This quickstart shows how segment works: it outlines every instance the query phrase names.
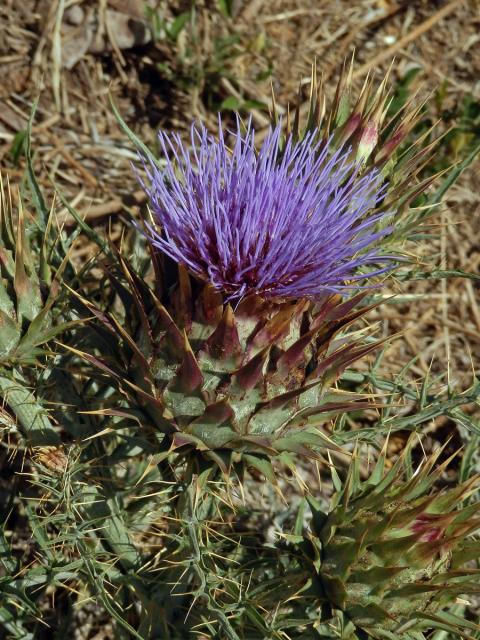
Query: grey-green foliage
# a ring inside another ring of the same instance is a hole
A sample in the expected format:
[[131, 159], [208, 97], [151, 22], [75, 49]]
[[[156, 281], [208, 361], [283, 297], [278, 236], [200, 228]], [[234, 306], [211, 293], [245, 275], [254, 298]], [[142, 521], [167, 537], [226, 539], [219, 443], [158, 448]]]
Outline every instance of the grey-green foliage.
[[[0, 637], [22, 639], [58, 638], [77, 632], [82, 639], [104, 631], [119, 639], [180, 640], [197, 637], [236, 640], [347, 638], [368, 639], [341, 612], [322, 607], [306, 588], [305, 565], [295, 545], [307, 535], [311, 513], [290, 475], [310, 467], [294, 437], [285, 455], [272, 463], [269, 441], [255, 456], [244, 447], [227, 457], [222, 449], [210, 458], [201, 447], [175, 446], [153, 408], [151, 397], [120, 392], [117, 365], [126, 352], [121, 338], [105, 328], [105, 318], [133, 299], [126, 294], [129, 277], [151, 283], [152, 262], [140, 233], [128, 229], [120, 255], [103, 234], [83, 221], [60, 193], [60, 198], [78, 224], [68, 236], [56, 226], [54, 207], [47, 204], [35, 178], [27, 135], [27, 181], [21, 194], [10, 197], [5, 181], [1, 203], [0, 277], [0, 428], [4, 458], [0, 486]], [[465, 482], [477, 471], [476, 450], [480, 426], [464, 408], [479, 403], [479, 382], [459, 393], [429, 378], [420, 385], [411, 383], [407, 366], [394, 380], [379, 374], [380, 357], [368, 372], [344, 371], [339, 385], [357, 393], [373, 391], [384, 394], [377, 419], [357, 411], [354, 431], [347, 416], [337, 417], [330, 438], [331, 447], [352, 449], [353, 443], [367, 443], [375, 452], [389, 433], [408, 430], [419, 432], [434, 419], [445, 416], [458, 425], [467, 443], [459, 473]], [[435, 622], [436, 633], [405, 630], [404, 640], [451, 640], [459, 636], [454, 626], [472, 613], [463, 599]], [[97, 260], [79, 268], [69, 255], [73, 240], [81, 233], [98, 248]], [[307, 452], [319, 460], [325, 486], [338, 490], [341, 478], [330, 472], [317, 438]], [[129, 266], [111, 287], [92, 267], [106, 264], [122, 272], [120, 256]], [[471, 147], [467, 158], [441, 183], [432, 198], [439, 197], [473, 158]], [[474, 543], [464, 551], [464, 559], [475, 562]], [[453, 274], [412, 274], [406, 277], [447, 277]], [[462, 637], [479, 637], [471, 623]], [[270, 489], [266, 503], [260, 500], [266, 485]], [[92, 303], [87, 308], [71, 290]]]

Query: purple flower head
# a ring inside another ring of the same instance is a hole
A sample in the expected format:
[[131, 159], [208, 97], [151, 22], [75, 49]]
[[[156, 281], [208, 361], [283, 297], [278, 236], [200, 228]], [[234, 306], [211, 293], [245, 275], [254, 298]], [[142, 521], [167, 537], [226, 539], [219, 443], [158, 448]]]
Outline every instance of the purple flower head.
[[[177, 134], [159, 133], [159, 140], [166, 159], [164, 169], [152, 163], [148, 166], [149, 184], [146, 188], [160, 230], [150, 229], [151, 240], [156, 247], [231, 298], [237, 298], [253, 293], [268, 297], [313, 297], [347, 288], [360, 288], [365, 277], [379, 274], [389, 269], [394, 257], [383, 255], [378, 243], [392, 228], [379, 228], [379, 222], [386, 214], [374, 210], [387, 190], [379, 173], [373, 169], [360, 176], [359, 165], [352, 161], [349, 149], [332, 150], [330, 143], [315, 142], [311, 133], [298, 143], [288, 138], [282, 147], [281, 125], [270, 130], [257, 152], [255, 145], [255, 133], [250, 123], [243, 132], [238, 119], [231, 150], [227, 147], [219, 121], [219, 137], [216, 141], [202, 125], [191, 127], [191, 149], [186, 148]], [[366, 266], [368, 273], [358, 273]]]

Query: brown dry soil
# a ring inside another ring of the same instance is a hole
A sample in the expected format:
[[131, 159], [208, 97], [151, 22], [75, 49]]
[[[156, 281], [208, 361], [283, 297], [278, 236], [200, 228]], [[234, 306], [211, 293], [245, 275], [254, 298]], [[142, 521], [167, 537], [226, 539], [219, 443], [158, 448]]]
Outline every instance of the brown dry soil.
[[[114, 234], [121, 234], [123, 210], [143, 205], [143, 197], [130, 166], [136, 156], [131, 144], [119, 128], [108, 101], [111, 95], [126, 122], [147, 144], [154, 144], [155, 130], [162, 127], [186, 131], [192, 118], [202, 118], [215, 127], [216, 113], [221, 103], [251, 110], [257, 128], [264, 131], [268, 124], [267, 109], [272, 81], [280, 111], [285, 109], [302, 83], [301, 99], [307, 101], [306, 84], [314, 57], [327, 85], [332, 91], [343, 60], [355, 53], [355, 84], [360, 87], [369, 69], [380, 78], [395, 57], [392, 84], [416, 66], [422, 67], [412, 86], [424, 96], [441, 88], [444, 110], [455, 110], [467, 94], [480, 101], [480, 6], [478, 1], [326, 0], [233, 0], [229, 19], [220, 13], [217, 1], [198, 0], [182, 28], [190, 1], [114, 0], [3, 0], [0, 9], [0, 166], [13, 182], [21, 180], [25, 160], [15, 152], [35, 99], [40, 98], [33, 128], [34, 163], [41, 185], [52, 195], [54, 183], [89, 222], [104, 227], [111, 222]], [[459, 278], [397, 287], [398, 298], [373, 315], [383, 336], [403, 332], [390, 346], [384, 364], [390, 375], [416, 356], [411, 372], [421, 380], [429, 370], [444, 372], [449, 364], [449, 382], [457, 391], [469, 387], [480, 356], [479, 282]], [[449, 192], [443, 213], [434, 218], [429, 240], [415, 248], [428, 268], [443, 267], [479, 273], [480, 257], [480, 166], [477, 160]], [[88, 243], [77, 247], [79, 258], [91, 252]], [[68, 227], [72, 220], [61, 206], [58, 214]], [[432, 96], [432, 117], [438, 116]]]

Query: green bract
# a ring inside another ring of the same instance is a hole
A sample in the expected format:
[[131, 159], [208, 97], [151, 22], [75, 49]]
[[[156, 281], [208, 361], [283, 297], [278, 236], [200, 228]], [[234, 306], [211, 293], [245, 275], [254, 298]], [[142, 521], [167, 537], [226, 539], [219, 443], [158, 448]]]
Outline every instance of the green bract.
[[458, 597], [478, 594], [480, 571], [466, 563], [480, 559], [480, 542], [470, 536], [480, 528], [480, 502], [467, 503], [478, 483], [476, 476], [465, 483], [442, 491], [433, 487], [451, 460], [436, 464], [441, 451], [424, 460], [413, 475], [408, 474], [406, 460], [412, 447], [408, 446], [391, 469], [385, 470], [386, 459], [383, 453], [367, 479], [361, 480], [359, 459], [354, 457], [345, 480], [342, 484], [336, 475], [334, 479], [337, 489], [328, 512], [324, 512], [313, 498], [309, 500], [313, 514], [310, 531], [298, 545], [302, 553], [301, 563], [310, 575], [301, 593], [318, 601], [322, 618], [340, 619], [350, 632], [341, 637], [410, 640], [424, 638], [421, 632], [430, 629], [447, 629], [463, 635], [469, 629], [476, 630], [478, 626], [442, 610]]
[[[364, 395], [333, 390], [331, 385], [346, 366], [375, 349], [377, 342], [361, 343], [358, 336], [340, 337], [339, 333], [364, 314], [368, 308], [355, 309], [365, 293], [343, 302], [339, 296], [327, 295], [316, 303], [304, 300], [288, 303], [266, 301], [256, 297], [246, 298], [233, 309], [211, 286], [202, 284], [153, 254], [157, 273], [153, 289], [140, 279], [122, 257], [118, 256], [119, 270], [112, 264], [107, 270], [112, 289], [119, 296], [115, 311], [103, 312], [85, 298], [81, 299], [87, 310], [98, 319], [115, 347], [107, 358], [94, 354], [81, 354], [107, 375], [120, 393], [108, 399], [110, 410], [119, 409], [125, 403], [142, 411], [142, 428], [160, 440], [162, 450], [183, 449], [201, 452], [225, 471], [242, 457], [268, 476], [273, 473], [267, 458], [286, 452], [311, 454], [312, 447], [334, 446], [318, 427], [332, 415], [369, 405]], [[174, 284], [166, 291], [167, 271], [174, 277]]]

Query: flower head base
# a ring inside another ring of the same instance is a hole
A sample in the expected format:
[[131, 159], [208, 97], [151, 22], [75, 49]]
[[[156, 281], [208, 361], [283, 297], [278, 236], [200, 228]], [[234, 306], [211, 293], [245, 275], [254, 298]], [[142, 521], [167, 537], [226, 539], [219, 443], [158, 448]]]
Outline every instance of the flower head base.
[[411, 528], [413, 533], [421, 535], [420, 540], [423, 542], [434, 542], [440, 540], [445, 533], [446, 528], [449, 523], [449, 519], [440, 514], [436, 514], [422, 513], [416, 517]]
[[[317, 142], [314, 132], [295, 144], [290, 136], [282, 146], [281, 124], [270, 130], [258, 152], [255, 148], [255, 134], [250, 124], [243, 134], [238, 119], [232, 151], [228, 148], [220, 127], [218, 142], [200, 125], [191, 127], [191, 150], [187, 150], [177, 134], [159, 133], [160, 143], [166, 158], [166, 166], [162, 170], [152, 163], [148, 171], [150, 185], [146, 187], [160, 231], [150, 228], [152, 244], [233, 299], [256, 293], [264, 297], [309, 298], [349, 288], [360, 288], [362, 279], [386, 271], [394, 258], [382, 254], [377, 242], [391, 231], [388, 227], [380, 228], [378, 223], [386, 214], [376, 208], [387, 191], [376, 169], [361, 174], [359, 164], [351, 160], [350, 149], [333, 150], [328, 142]], [[364, 267], [370, 269], [368, 274], [358, 272]]]

